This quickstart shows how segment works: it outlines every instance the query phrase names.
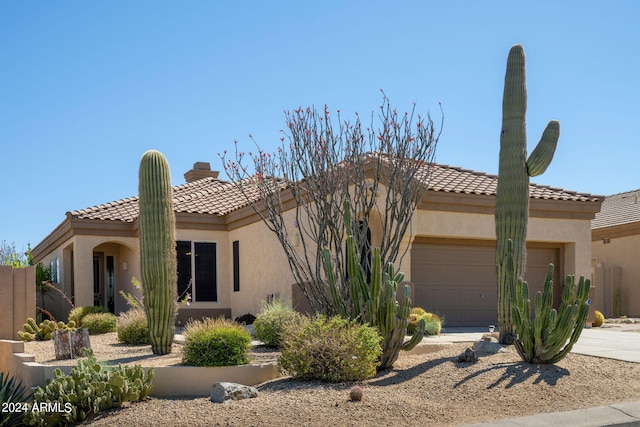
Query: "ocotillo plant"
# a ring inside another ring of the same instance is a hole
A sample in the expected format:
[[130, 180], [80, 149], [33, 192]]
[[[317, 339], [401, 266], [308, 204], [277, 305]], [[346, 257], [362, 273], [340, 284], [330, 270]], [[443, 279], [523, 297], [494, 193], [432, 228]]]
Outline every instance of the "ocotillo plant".
[[[504, 86], [502, 127], [500, 141], [499, 168], [496, 202], [495, 220], [497, 241], [496, 250], [496, 260], [498, 284], [498, 323], [502, 342], [509, 342], [513, 336], [513, 322], [511, 317], [509, 284], [516, 282], [518, 277], [524, 277], [526, 262], [525, 242], [526, 238], [529, 206], [529, 177], [542, 174], [551, 162], [559, 135], [559, 124], [556, 120], [549, 122], [537, 146], [527, 160], [526, 115], [527, 99], [525, 61], [524, 51], [522, 45], [514, 45], [509, 52]], [[507, 240], [513, 240], [514, 277], [508, 277], [506, 269]]]
[[[531, 304], [527, 282], [520, 278], [511, 286], [512, 313], [517, 337], [514, 342], [517, 350], [524, 361], [531, 363], [554, 363], [565, 357], [578, 339], [585, 324], [589, 309], [588, 298], [590, 286], [590, 280], [581, 276], [576, 290], [575, 281], [575, 276], [566, 276], [561, 304], [558, 311], [552, 309], [553, 301], [553, 264], [549, 264], [548, 271], [542, 291], [537, 293], [535, 299], [534, 317], [531, 319]], [[511, 253], [512, 243], [509, 239], [508, 243], [507, 270], [512, 274], [515, 268], [513, 257]]]
[[344, 204], [345, 225], [349, 234], [347, 241], [347, 265], [350, 294], [350, 307], [342, 298], [338, 289], [338, 285], [330, 250], [325, 247], [323, 261], [327, 280], [336, 310], [340, 315], [366, 323], [377, 328], [382, 338], [382, 345], [383, 351], [378, 369], [391, 368], [398, 357], [400, 350], [412, 350], [424, 337], [425, 323], [423, 318], [418, 324], [414, 333], [410, 339], [405, 342], [409, 317], [411, 308], [410, 287], [405, 284], [401, 301], [397, 301], [397, 288], [404, 278], [403, 273], [395, 273], [393, 263], [388, 263], [383, 271], [381, 258], [380, 247], [373, 250], [371, 282], [367, 283], [356, 241], [351, 229], [350, 204], [347, 200]]
[[170, 353], [173, 339], [177, 280], [175, 238], [175, 215], [173, 207], [169, 165], [165, 157], [159, 151], [151, 150], [145, 152], [141, 160], [139, 172], [139, 217], [141, 264], [141, 274], [145, 297], [144, 301], [153, 353], [160, 355]]

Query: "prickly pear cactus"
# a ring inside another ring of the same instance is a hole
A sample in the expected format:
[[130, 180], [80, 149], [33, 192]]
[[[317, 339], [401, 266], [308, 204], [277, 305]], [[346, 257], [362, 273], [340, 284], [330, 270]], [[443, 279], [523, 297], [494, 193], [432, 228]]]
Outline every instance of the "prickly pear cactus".
[[[521, 45], [513, 45], [509, 53], [504, 87], [502, 127], [500, 141], [499, 168], [496, 202], [495, 222], [497, 243], [496, 250], [496, 260], [498, 284], [498, 323], [502, 342], [509, 342], [513, 337], [514, 332], [510, 302], [509, 283], [515, 283], [519, 277], [524, 277], [526, 262], [526, 251], [525, 246], [529, 206], [529, 177], [543, 174], [553, 157], [559, 136], [559, 123], [551, 120], [544, 131], [541, 140], [527, 159], [526, 115], [527, 101], [525, 59], [524, 50]], [[506, 272], [507, 252], [507, 243], [509, 239], [513, 241], [514, 277], [508, 277]]]
[[34, 391], [34, 404], [44, 405], [50, 409], [44, 410], [30, 410], [25, 414], [24, 425], [60, 426], [74, 425], [92, 415], [94, 416], [105, 410], [120, 406], [126, 401], [138, 401], [146, 399], [152, 391], [152, 381], [154, 376], [153, 367], [146, 372], [140, 365], [128, 366], [106, 367], [98, 363], [92, 352], [87, 349], [86, 354], [87, 358], [78, 361], [78, 365], [72, 368], [70, 374], [65, 374], [58, 368], [54, 369], [52, 378], [46, 381], [46, 385], [37, 387]]
[[145, 296], [144, 304], [148, 322], [150, 338], [153, 353], [158, 355], [169, 354], [172, 347], [174, 328], [177, 274], [176, 269], [175, 224], [169, 166], [164, 156], [159, 151], [152, 150], [145, 152], [141, 160], [139, 174], [139, 218], [142, 280]]
[[347, 239], [347, 270], [349, 275], [350, 307], [344, 300], [338, 291], [338, 279], [335, 273], [330, 250], [326, 247], [324, 251], [323, 263], [327, 280], [336, 310], [341, 316], [369, 324], [377, 328], [382, 338], [382, 353], [378, 369], [384, 369], [391, 368], [397, 359], [400, 351], [413, 349], [424, 338], [425, 326], [425, 319], [420, 319], [410, 339], [405, 342], [411, 309], [410, 287], [406, 284], [402, 290], [402, 298], [398, 301], [397, 296], [398, 286], [402, 281], [404, 277], [403, 273], [395, 273], [393, 263], [388, 263], [383, 271], [380, 251], [380, 247], [373, 250], [371, 282], [367, 284], [365, 272], [360, 263], [361, 257], [358, 251], [356, 239], [351, 232], [350, 205], [348, 201], [344, 204], [345, 220], [345, 225], [350, 234]]

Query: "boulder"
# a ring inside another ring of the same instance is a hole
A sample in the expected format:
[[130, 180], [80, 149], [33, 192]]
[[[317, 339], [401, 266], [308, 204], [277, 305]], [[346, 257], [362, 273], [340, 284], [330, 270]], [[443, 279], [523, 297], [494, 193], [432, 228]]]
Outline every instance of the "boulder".
[[212, 385], [210, 400], [216, 403], [223, 403], [229, 400], [241, 400], [249, 398], [254, 398], [258, 396], [258, 391], [256, 388], [239, 384], [226, 382], [219, 382]]
[[481, 356], [491, 355], [508, 351], [498, 342], [486, 341], [479, 341], [474, 343], [473, 348], [478, 355]]

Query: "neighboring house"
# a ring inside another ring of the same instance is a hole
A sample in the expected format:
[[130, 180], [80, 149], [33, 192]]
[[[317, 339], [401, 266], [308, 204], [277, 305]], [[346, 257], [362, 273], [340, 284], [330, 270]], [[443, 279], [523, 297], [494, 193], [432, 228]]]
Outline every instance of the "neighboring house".
[[[180, 294], [191, 292], [194, 302], [188, 307], [182, 306], [178, 320], [183, 321], [189, 317], [225, 315], [235, 317], [248, 313], [257, 314], [261, 302], [273, 296], [301, 301], [281, 246], [233, 184], [217, 178], [218, 173], [210, 170], [209, 163], [196, 163], [193, 169], [185, 174], [186, 184], [174, 186], [174, 203], [176, 212], [178, 261], [178, 288]], [[448, 325], [486, 325], [496, 322], [497, 289], [495, 270], [495, 233], [494, 220], [496, 176], [444, 165], [433, 165], [428, 189], [412, 219], [412, 234], [404, 239], [410, 250], [396, 264], [413, 287], [413, 304], [445, 316]], [[127, 309], [126, 303], [118, 291], [135, 292], [131, 277], [140, 278], [138, 224], [138, 197], [132, 197], [68, 213], [64, 221], [33, 249], [34, 260], [58, 267], [55, 273], [59, 288], [72, 297], [76, 305], [102, 305], [117, 313]], [[591, 221], [600, 209], [602, 197], [531, 184], [527, 279], [533, 292], [541, 287], [549, 262], [556, 264], [556, 284], [565, 273], [589, 276], [591, 265]], [[293, 210], [285, 212], [285, 220], [294, 223]], [[372, 239], [375, 244], [376, 230], [372, 227]]]
[[640, 315], [640, 189], [605, 197], [601, 210], [592, 221], [592, 257], [596, 287], [596, 308], [602, 311], [606, 317], [625, 315], [635, 317]]

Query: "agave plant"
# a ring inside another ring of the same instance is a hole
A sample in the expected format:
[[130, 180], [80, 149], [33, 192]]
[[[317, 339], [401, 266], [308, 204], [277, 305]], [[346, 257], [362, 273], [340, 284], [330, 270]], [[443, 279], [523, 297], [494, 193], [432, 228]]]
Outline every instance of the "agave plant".
[[30, 393], [27, 393], [27, 389], [21, 382], [16, 380], [17, 379], [0, 371], [0, 404], [2, 407], [2, 411], [0, 414], [0, 427], [9, 426], [15, 426], [22, 425], [23, 414], [27, 403], [30, 398]]

